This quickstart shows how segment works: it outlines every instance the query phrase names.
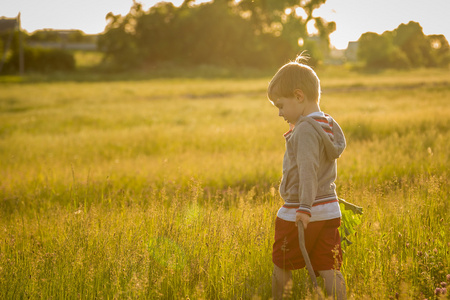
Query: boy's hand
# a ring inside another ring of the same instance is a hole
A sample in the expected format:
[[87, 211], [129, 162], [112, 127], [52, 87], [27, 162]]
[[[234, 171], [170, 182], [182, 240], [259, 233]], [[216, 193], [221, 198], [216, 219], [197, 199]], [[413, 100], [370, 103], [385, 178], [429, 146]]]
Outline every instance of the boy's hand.
[[301, 221], [303, 225], [304, 229], [306, 229], [308, 224], [309, 224], [310, 220], [311, 217], [308, 215], [304, 213], [297, 212], [296, 214], [296, 226], [298, 226], [297, 223]]

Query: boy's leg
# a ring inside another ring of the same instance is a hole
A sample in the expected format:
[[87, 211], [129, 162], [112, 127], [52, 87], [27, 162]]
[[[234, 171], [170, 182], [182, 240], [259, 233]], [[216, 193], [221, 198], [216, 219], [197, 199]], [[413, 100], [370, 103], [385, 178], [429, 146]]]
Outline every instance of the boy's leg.
[[289, 288], [292, 288], [292, 273], [290, 270], [282, 269], [275, 265], [274, 266], [274, 267], [272, 279], [272, 298], [275, 300], [279, 300], [283, 299], [283, 296], [285, 292], [289, 292]]
[[346, 287], [345, 280], [341, 272], [336, 270], [327, 270], [323, 271], [319, 271], [319, 274], [323, 277], [325, 286], [325, 288], [329, 297], [332, 296], [333, 298], [332, 299], [342, 300], [346, 299]]

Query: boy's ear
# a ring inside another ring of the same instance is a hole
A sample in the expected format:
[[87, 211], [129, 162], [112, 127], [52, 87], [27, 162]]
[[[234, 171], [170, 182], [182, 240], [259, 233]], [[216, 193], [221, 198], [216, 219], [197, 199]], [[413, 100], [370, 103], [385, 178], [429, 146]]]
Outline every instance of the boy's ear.
[[298, 101], [302, 102], [306, 99], [305, 98], [303, 91], [299, 89], [295, 89], [294, 91], [294, 95], [297, 99]]

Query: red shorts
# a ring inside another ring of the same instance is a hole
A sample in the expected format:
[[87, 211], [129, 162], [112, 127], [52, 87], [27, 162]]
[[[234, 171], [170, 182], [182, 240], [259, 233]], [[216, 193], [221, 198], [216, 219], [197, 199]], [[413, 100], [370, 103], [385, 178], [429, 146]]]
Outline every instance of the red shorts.
[[[330, 270], [339, 270], [342, 262], [342, 254], [340, 238], [338, 229], [340, 225], [340, 218], [309, 223], [305, 232], [305, 245], [310, 258], [311, 263], [315, 271]], [[274, 264], [283, 269], [291, 270], [300, 269], [306, 266], [299, 246], [298, 235], [298, 230], [294, 222], [286, 221], [277, 217], [275, 225], [275, 241], [273, 247], [272, 259]]]

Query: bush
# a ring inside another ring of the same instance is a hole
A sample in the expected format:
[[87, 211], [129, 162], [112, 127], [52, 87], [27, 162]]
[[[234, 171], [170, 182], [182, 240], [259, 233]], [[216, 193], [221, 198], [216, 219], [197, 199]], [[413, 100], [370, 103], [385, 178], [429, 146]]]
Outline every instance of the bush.
[[[75, 59], [73, 54], [61, 49], [26, 48], [24, 50], [24, 65], [26, 71], [45, 72], [56, 71], [71, 71], [75, 69]], [[19, 54], [16, 50], [8, 60], [6, 64], [5, 69], [10, 72], [17, 72], [19, 69]]]
[[407, 69], [411, 68], [411, 63], [409, 60], [407, 55], [402, 51], [398, 48], [394, 48], [391, 52], [389, 58], [389, 66], [390, 68], [401, 69]]

